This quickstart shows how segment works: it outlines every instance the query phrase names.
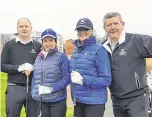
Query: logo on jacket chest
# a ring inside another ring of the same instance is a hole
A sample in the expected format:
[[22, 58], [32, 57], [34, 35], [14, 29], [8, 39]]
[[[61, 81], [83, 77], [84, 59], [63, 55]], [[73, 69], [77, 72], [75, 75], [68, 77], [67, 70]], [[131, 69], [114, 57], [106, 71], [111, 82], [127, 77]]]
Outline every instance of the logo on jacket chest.
[[88, 55], [88, 52], [86, 52], [84, 53], [85, 57]]
[[125, 49], [121, 49], [119, 53], [119, 56], [126, 56], [127, 52], [126, 53]]
[[33, 53], [36, 53], [35, 49], [33, 49], [29, 52]]

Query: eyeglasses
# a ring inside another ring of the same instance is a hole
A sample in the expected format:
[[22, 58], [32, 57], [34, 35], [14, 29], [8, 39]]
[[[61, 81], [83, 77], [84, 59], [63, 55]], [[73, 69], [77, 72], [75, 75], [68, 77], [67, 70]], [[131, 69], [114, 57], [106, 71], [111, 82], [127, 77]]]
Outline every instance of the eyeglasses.
[[77, 32], [86, 31], [91, 30], [87, 28], [79, 28], [75, 30], [79, 31]]

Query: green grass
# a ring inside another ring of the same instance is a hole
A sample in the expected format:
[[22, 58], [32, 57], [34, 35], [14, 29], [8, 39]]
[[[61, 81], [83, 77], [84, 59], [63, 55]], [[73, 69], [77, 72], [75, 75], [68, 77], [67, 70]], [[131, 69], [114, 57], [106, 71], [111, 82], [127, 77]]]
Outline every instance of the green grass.
[[[7, 74], [3, 73], [0, 72], [0, 78], [1, 86], [0, 84], [1, 98], [0, 102], [1, 104], [0, 117], [6, 117], [5, 110], [5, 92], [7, 84]], [[73, 115], [73, 108], [69, 107], [68, 107], [66, 115], [66, 117], [72, 117]], [[25, 117], [25, 112], [23, 107], [21, 113], [20, 117]]]

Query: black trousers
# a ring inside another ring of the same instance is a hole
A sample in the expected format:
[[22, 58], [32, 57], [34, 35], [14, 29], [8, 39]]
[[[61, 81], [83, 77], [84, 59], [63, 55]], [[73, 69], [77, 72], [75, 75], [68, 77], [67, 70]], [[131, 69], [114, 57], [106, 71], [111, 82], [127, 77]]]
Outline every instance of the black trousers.
[[77, 102], [75, 108], [74, 109], [74, 113], [75, 117], [103, 117], [105, 109], [105, 104], [94, 104], [96, 105], [90, 104], [85, 104]]
[[42, 102], [42, 116], [40, 117], [66, 117], [66, 112], [67, 108], [66, 103], [66, 99], [64, 99], [64, 100], [56, 102]]
[[111, 96], [113, 104], [113, 110], [115, 117], [148, 117], [148, 113], [149, 99], [148, 100], [149, 96], [149, 94], [150, 93], [146, 92], [143, 94], [135, 97], [127, 98], [122, 98], [124, 99], [117, 98], [113, 96]]
[[[6, 90], [6, 116], [9, 117], [20, 117], [20, 114], [23, 104], [26, 109], [26, 87], [22, 86], [12, 85], [14, 86], [8, 86]], [[28, 108], [27, 115], [29, 117], [37, 117], [37, 111], [38, 105], [36, 101], [32, 99], [30, 90], [29, 88], [28, 101], [28, 106], [27, 110]]]

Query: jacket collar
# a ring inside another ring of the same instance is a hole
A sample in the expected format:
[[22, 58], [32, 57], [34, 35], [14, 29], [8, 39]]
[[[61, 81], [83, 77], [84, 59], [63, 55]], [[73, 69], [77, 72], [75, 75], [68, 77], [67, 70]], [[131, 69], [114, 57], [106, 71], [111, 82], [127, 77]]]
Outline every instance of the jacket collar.
[[[111, 43], [111, 41], [108, 37], [107, 41], [105, 41], [103, 45], [106, 50], [111, 54], [112, 54], [112, 50], [110, 49]], [[118, 41], [119, 43], [119, 45], [125, 42], [126, 38], [127, 35], [126, 35], [125, 31], [123, 31]]]
[[[119, 45], [123, 43], [124, 41], [125, 43], [125, 31], [123, 31], [118, 41]], [[111, 41], [109, 37], [108, 36], [108, 40], [107, 40], [110, 44], [111, 46]]]
[[74, 43], [76, 47], [81, 48], [86, 48], [88, 46], [96, 43], [96, 37], [93, 36], [89, 38], [84, 40], [82, 43], [82, 45], [79, 40], [75, 40], [75, 42]]
[[55, 54], [58, 50], [57, 46], [56, 48], [48, 50], [50, 51], [48, 52], [47, 52], [43, 50], [39, 53], [39, 57], [40, 56], [44, 58], [47, 58], [45, 57], [49, 55], [50, 56], [51, 56]]
[[29, 41], [25, 42], [22, 40], [17, 36], [15, 41], [17, 42], [15, 43], [19, 42], [23, 44], [27, 44], [34, 41], [33, 40], [31, 37]]

